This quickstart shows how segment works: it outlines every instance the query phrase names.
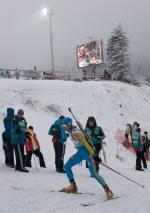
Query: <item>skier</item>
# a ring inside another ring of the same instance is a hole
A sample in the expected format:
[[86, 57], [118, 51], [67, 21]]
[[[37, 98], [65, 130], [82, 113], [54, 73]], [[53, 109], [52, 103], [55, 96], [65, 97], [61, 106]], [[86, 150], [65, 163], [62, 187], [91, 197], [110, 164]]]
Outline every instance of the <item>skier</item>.
[[48, 134], [53, 136], [52, 140], [54, 148], [55, 154], [55, 160], [56, 172], [61, 173], [65, 173], [64, 168], [64, 157], [66, 145], [65, 141], [66, 142], [69, 135], [67, 134], [66, 133], [63, 126], [63, 121], [65, 117], [64, 116], [60, 116], [51, 126], [49, 130]]
[[3, 141], [5, 144], [3, 148], [4, 148], [5, 152], [5, 156], [6, 158], [5, 157], [6, 162], [5, 160], [6, 165], [12, 168], [14, 168], [15, 167], [14, 162], [14, 149], [11, 143], [11, 133], [12, 121], [14, 117], [14, 109], [12, 108], [7, 108], [7, 115], [4, 119], [3, 122], [5, 130], [5, 131], [2, 136], [3, 137]]
[[17, 171], [17, 170], [21, 172], [29, 172], [24, 166], [24, 146], [26, 141], [26, 137], [27, 123], [24, 117], [24, 111], [21, 109], [20, 108], [12, 121], [12, 141], [11, 141], [13, 145], [15, 150], [16, 162], [16, 166], [15, 170]]
[[102, 161], [101, 160], [95, 153], [93, 149], [88, 142], [85, 137], [82, 131], [77, 129], [77, 128], [72, 125], [72, 119], [68, 117], [64, 119], [64, 127], [66, 131], [70, 133], [70, 136], [74, 144], [77, 151], [66, 163], [64, 167], [66, 174], [70, 182], [70, 186], [61, 190], [63, 192], [72, 193], [76, 193], [78, 189], [75, 182], [72, 170], [72, 167], [78, 164], [84, 160], [88, 163], [88, 167], [93, 176], [104, 189], [108, 199], [110, 199], [113, 197], [113, 193], [112, 192], [107, 185], [103, 178], [97, 173], [96, 168], [96, 164], [94, 163], [99, 163]]
[[[97, 125], [96, 121], [94, 117], [89, 117], [86, 124], [85, 130], [84, 130], [89, 139], [89, 140], [92, 144], [94, 148], [95, 152], [96, 155], [99, 156], [99, 154], [102, 148], [102, 145], [103, 141], [102, 141], [105, 137], [105, 135], [101, 127]], [[100, 164], [96, 163], [96, 168], [98, 174], [99, 171], [99, 165]]]
[[46, 168], [44, 159], [43, 155], [40, 150], [40, 147], [36, 134], [35, 134], [33, 126], [29, 126], [29, 127], [26, 134], [27, 135], [27, 139], [25, 145], [27, 156], [26, 155], [25, 166], [28, 167], [32, 167], [31, 162], [32, 154], [34, 154], [39, 158], [40, 166], [41, 167]]

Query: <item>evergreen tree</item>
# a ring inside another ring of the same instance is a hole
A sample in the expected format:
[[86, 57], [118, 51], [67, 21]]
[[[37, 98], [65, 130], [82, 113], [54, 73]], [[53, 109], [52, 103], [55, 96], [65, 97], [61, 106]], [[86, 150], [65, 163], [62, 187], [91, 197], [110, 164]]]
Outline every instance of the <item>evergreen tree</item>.
[[107, 62], [108, 72], [111, 73], [111, 78], [114, 80], [119, 80], [123, 81], [127, 79], [129, 73], [130, 76], [130, 67], [128, 49], [128, 39], [126, 35], [123, 31], [121, 26], [119, 25], [112, 33], [111, 38], [108, 40], [106, 53], [107, 55]]

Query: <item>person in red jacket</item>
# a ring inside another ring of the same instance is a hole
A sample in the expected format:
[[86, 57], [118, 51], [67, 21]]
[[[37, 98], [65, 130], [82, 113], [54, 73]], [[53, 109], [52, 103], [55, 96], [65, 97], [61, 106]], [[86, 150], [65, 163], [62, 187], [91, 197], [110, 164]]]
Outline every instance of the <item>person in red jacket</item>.
[[36, 135], [34, 131], [33, 126], [29, 126], [29, 127], [26, 134], [27, 134], [27, 140], [25, 145], [27, 156], [26, 155], [25, 166], [28, 167], [32, 167], [32, 166], [31, 162], [32, 154], [34, 154], [39, 158], [40, 166], [46, 168], [44, 159], [43, 155], [40, 150], [40, 146]]

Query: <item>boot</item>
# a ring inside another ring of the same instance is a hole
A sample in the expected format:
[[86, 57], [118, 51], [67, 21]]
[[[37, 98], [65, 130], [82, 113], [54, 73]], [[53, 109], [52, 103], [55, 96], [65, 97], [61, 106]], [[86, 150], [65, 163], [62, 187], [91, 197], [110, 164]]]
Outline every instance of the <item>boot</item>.
[[15, 165], [11, 164], [13, 165], [9, 165], [10, 168], [15, 168]]
[[105, 193], [106, 191], [107, 199], [111, 199], [113, 197], [113, 193], [112, 192], [106, 184], [104, 187], [104, 188]]
[[66, 188], [64, 188], [60, 191], [62, 192], [71, 193], [75, 193], [79, 190], [78, 189], [76, 185], [76, 182], [75, 181], [71, 182], [71, 185]]

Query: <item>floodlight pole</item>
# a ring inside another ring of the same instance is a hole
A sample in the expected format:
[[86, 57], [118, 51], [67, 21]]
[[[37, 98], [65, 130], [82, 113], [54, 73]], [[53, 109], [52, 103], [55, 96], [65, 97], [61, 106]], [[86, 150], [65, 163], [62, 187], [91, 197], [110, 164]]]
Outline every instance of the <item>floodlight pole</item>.
[[49, 20], [50, 34], [50, 45], [51, 59], [51, 71], [54, 76], [54, 61], [53, 46], [53, 39], [52, 24], [52, 16], [53, 14], [46, 8], [45, 7], [42, 11], [43, 15], [48, 15], [49, 16]]
[[53, 38], [52, 25], [52, 16], [53, 14], [49, 12], [48, 15], [49, 15], [50, 29], [50, 43], [51, 57], [51, 69], [53, 75], [54, 73], [54, 60], [53, 47]]

